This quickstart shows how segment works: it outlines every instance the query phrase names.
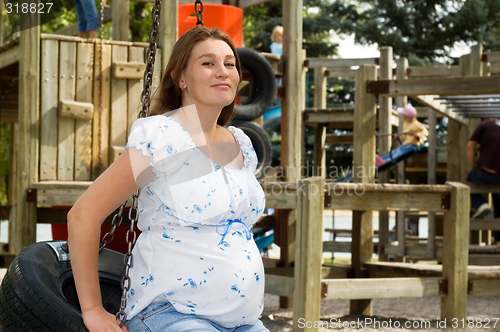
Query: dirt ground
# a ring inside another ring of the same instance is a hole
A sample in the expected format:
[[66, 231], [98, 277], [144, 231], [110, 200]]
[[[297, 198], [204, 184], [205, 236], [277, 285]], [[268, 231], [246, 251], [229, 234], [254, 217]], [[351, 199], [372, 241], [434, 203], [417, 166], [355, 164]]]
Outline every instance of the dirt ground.
[[[326, 300], [321, 302], [321, 322], [315, 322], [320, 326], [319, 331], [341, 330], [346, 331], [364, 330], [369, 331], [399, 331], [403, 330], [424, 331], [500, 331], [500, 297], [495, 295], [490, 297], [469, 297], [467, 303], [467, 321], [447, 322], [449, 327], [445, 328], [443, 322], [439, 321], [440, 307], [440, 298], [379, 299], [373, 300], [373, 317], [368, 317], [357, 315], [349, 315], [349, 300]], [[279, 309], [279, 297], [265, 294], [265, 308], [261, 318], [265, 326], [272, 332], [279, 332], [292, 331], [292, 309]], [[302, 321], [303, 326], [307, 322]], [[463, 323], [465, 328], [461, 327]]]

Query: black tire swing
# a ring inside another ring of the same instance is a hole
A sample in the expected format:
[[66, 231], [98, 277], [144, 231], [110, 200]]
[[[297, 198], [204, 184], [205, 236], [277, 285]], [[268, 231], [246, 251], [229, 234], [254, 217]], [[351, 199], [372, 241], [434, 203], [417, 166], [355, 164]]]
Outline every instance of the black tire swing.
[[273, 157], [272, 148], [272, 143], [268, 134], [265, 129], [254, 122], [248, 121], [234, 121], [230, 124], [232, 125], [244, 131], [244, 132], [250, 139], [257, 156], [258, 163], [255, 171], [255, 175], [258, 180], [262, 179], [266, 174], [266, 172], [271, 165]]
[[237, 53], [240, 59], [244, 78], [248, 72], [254, 84], [251, 84], [250, 99], [249, 103], [244, 105], [235, 105], [234, 110], [236, 120], [253, 120], [263, 115], [268, 109], [275, 97], [276, 89], [276, 80], [275, 75], [271, 66], [267, 60], [257, 52], [248, 48], [237, 48]]
[[[50, 241], [36, 243], [24, 249], [14, 260], [5, 274], [0, 287], [0, 331], [9, 332], [88, 332], [83, 322], [70, 262], [67, 242]], [[122, 214], [127, 202], [122, 205], [113, 219], [111, 231], [104, 236], [100, 248], [98, 263], [98, 271], [103, 307], [110, 313], [116, 313], [116, 317], [121, 321], [120, 327], [125, 323], [126, 315], [124, 311], [126, 304], [126, 295], [130, 285], [129, 270], [133, 261], [132, 248], [136, 240], [135, 226], [138, 216], [138, 193], [133, 196], [133, 207], [128, 211], [131, 224], [126, 236], [128, 251], [126, 255], [104, 248], [112, 240], [115, 231], [122, 221]], [[150, 32], [150, 44], [147, 51], [147, 63], [144, 75], [144, 86], [141, 97], [142, 107], [138, 117], [146, 117], [149, 111], [153, 73], [157, 44], [161, 4], [161, 0], [155, 0], [152, 15], [153, 22]], [[195, 0], [195, 9], [197, 16], [196, 26], [203, 25], [202, 19], [203, 3], [199, 0]]]

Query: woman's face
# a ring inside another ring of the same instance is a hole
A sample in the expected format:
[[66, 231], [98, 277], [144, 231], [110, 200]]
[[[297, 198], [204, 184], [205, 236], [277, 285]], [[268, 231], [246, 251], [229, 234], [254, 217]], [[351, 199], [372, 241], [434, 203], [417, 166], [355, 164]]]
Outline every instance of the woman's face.
[[232, 103], [236, 95], [238, 84], [240, 79], [239, 74], [236, 68], [236, 59], [232, 50], [226, 42], [215, 39], [210, 39], [199, 43], [193, 48], [186, 68], [181, 76], [180, 87], [183, 91], [182, 97], [183, 99], [182, 105], [186, 106], [194, 104], [207, 107], [218, 107], [222, 108]]

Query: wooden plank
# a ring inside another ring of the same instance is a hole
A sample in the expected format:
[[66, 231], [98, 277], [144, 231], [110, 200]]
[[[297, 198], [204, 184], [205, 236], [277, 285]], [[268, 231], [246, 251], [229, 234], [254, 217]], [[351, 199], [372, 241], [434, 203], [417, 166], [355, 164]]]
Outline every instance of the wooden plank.
[[486, 94], [494, 94], [499, 92], [496, 87], [500, 85], [500, 77], [494, 76], [485, 77], [464, 77], [442, 78], [424, 78], [408, 80], [378, 81], [379, 83], [388, 84], [388, 89], [379, 94], [395, 97], [393, 96], [433, 95], [463, 95]]
[[118, 79], [135, 79], [135, 80], [144, 78], [143, 77], [146, 66], [145, 62], [139, 62], [113, 61], [113, 78]]
[[36, 203], [26, 202], [27, 192], [30, 184], [38, 180], [39, 143], [40, 105], [40, 28], [37, 15], [21, 15], [21, 29], [19, 41], [21, 55], [19, 61], [19, 100], [18, 143], [17, 147], [18, 151], [16, 188], [17, 192], [16, 202], [15, 219], [11, 219], [14, 225], [13, 253], [18, 254], [27, 246], [36, 242]]
[[483, 76], [484, 70], [484, 63], [482, 62], [483, 50], [483, 45], [480, 43], [477, 44], [471, 47], [472, 65], [472, 75], [475, 76]]
[[59, 103], [59, 117], [63, 118], [72, 119], [78, 119], [87, 121], [93, 119], [93, 114], [94, 108], [92, 103], [77, 102], [75, 101], [61, 100]]
[[[326, 169], [326, 153], [325, 149], [326, 129], [325, 125], [319, 125], [314, 128], [313, 162], [314, 166], [313, 171], [313, 175], [316, 176], [325, 177]], [[327, 80], [324, 75], [325, 69], [324, 67], [319, 67], [314, 69], [314, 107], [319, 109], [326, 108], [326, 96]]]
[[460, 124], [455, 121], [448, 121], [447, 132], [447, 166], [446, 179], [449, 181], [460, 181], [461, 179], [460, 167], [461, 155], [461, 151], [463, 148], [460, 143]]
[[443, 278], [448, 279], [448, 293], [441, 301], [441, 319], [446, 319], [450, 321], [454, 318], [459, 320], [466, 317], [467, 287], [468, 247], [469, 241], [469, 219], [470, 191], [468, 187], [460, 183], [452, 182], [447, 183], [452, 186], [450, 205], [450, 210], [444, 213], [444, 219], [443, 266]]
[[353, 142], [354, 136], [352, 135], [340, 135], [330, 134], [326, 134], [326, 138], [325, 143], [330, 144], [352, 144]]
[[41, 55], [41, 91], [40, 98], [41, 119], [40, 128], [41, 132], [40, 141], [40, 180], [57, 180], [57, 161], [58, 131], [56, 130], [58, 121], [58, 95], [59, 69], [58, 65], [59, 45], [58, 41], [52, 40], [42, 40]]
[[[476, 279], [472, 281], [472, 293], [468, 296], [500, 296], [500, 282], [496, 279]], [[498, 260], [500, 258], [497, 258], [497, 262]]]
[[[426, 243], [420, 243], [416, 244], [405, 244], [404, 253], [405, 251], [405, 256], [410, 257], [418, 257], [423, 258], [427, 257], [427, 252], [428, 248]], [[394, 245], [390, 244], [385, 247], [385, 253], [388, 255], [394, 255], [396, 256], [400, 254], [401, 248], [399, 245]], [[435, 247], [435, 258], [442, 258], [442, 247]]]
[[[74, 161], [75, 119], [58, 118], [58, 138], [57, 179], [70, 181], [74, 180]], [[60, 49], [59, 76], [59, 100], [75, 100], [76, 50], [76, 43], [72, 42], [60, 42]]]
[[[338, 279], [347, 278], [347, 275], [350, 269], [350, 266], [345, 264], [330, 264], [326, 265], [323, 265], [321, 269], [321, 279]], [[294, 274], [294, 268], [292, 267], [287, 268], [277, 267], [273, 267], [269, 268], [265, 267], [266, 279], [268, 275], [275, 275], [291, 277], [293, 278]]]
[[297, 230], [295, 258], [294, 289], [293, 295], [294, 315], [298, 314], [307, 321], [318, 321], [320, 317], [321, 265], [323, 260], [322, 253], [322, 242], [317, 240], [322, 237], [323, 229], [323, 206], [324, 198], [323, 193], [324, 181], [324, 177], [313, 177], [302, 180], [299, 180], [299, 187], [303, 185], [303, 189], [298, 196], [297, 213], [297, 220], [296, 224]]
[[123, 146], [110, 146], [110, 163], [113, 163], [119, 156], [125, 152], [125, 147]]
[[[128, 137], [133, 122], [137, 119], [141, 102], [141, 95], [143, 84], [142, 77], [138, 79], [128, 79], [128, 102], [127, 129], [126, 136]], [[145, 63], [144, 54], [145, 50], [141, 47], [129, 47], [128, 54], [129, 61], [134, 62], [140, 62]]]
[[438, 101], [434, 99], [440, 96], [434, 95], [425, 95], [427, 96], [419, 95], [413, 95], [409, 97], [427, 107], [431, 108], [442, 115], [464, 124], [468, 121], [462, 116], [455, 112], [453, 108], [445, 106], [447, 104], [442, 104]]
[[366, 65], [372, 65], [377, 64], [379, 58], [362, 58], [342, 59], [320, 58], [307, 58], [306, 60], [308, 68], [325, 67], [350, 67]]
[[[160, 26], [158, 39], [158, 43], [159, 47], [162, 51], [163, 56], [160, 61], [157, 67], [155, 63], [155, 68], [159, 68], [162, 73], [166, 68], [172, 52], [174, 46], [177, 40], [178, 36], [179, 17], [178, 12], [178, 0], [173, 1], [162, 2], [162, 8], [160, 16]], [[157, 57], [158, 55], [158, 49], [157, 51]]]
[[0, 68], [3, 68], [13, 64], [19, 62], [20, 56], [20, 47], [19, 45], [0, 53]]
[[259, 54], [265, 58], [269, 63], [270, 64], [274, 74], [279, 77], [283, 76], [283, 73], [281, 69], [281, 66], [279, 65], [282, 60], [282, 59], [281, 55], [265, 52], [259, 52]]
[[477, 184], [470, 182], [464, 181], [463, 183], [469, 186], [471, 194], [472, 193], [479, 193], [483, 194], [494, 193], [500, 193], [500, 185], [483, 185]]
[[[94, 50], [95, 46], [92, 44], [77, 43], [77, 70], [76, 91], [75, 100], [89, 106], [94, 110], [93, 99], [93, 74]], [[75, 126], [75, 180], [80, 181], [87, 181], [91, 179], [92, 138], [92, 125], [91, 121], [77, 118]], [[92, 116], [89, 120], [93, 119], [95, 115], [92, 112]]]
[[500, 230], [500, 219], [471, 219], [470, 222], [470, 230]]
[[497, 63], [491, 63], [489, 67], [489, 73], [492, 74], [499, 74], [500, 72], [500, 62], [495, 62]]
[[[303, 126], [302, 117], [304, 84], [303, 86], [304, 57], [302, 51], [302, 41], [303, 37], [302, 30], [302, 12], [303, 0], [299, 0], [291, 2], [286, 1], [282, 3], [282, 13], [284, 33], [283, 38], [283, 58], [286, 58], [285, 69], [286, 74], [283, 78], [283, 84], [286, 88], [285, 97], [282, 104], [281, 131], [282, 136], [280, 165], [285, 172], [284, 176], [286, 181], [297, 182], [301, 177], [302, 154], [301, 153], [303, 140], [302, 135]], [[295, 258], [295, 222], [298, 212], [293, 210], [288, 212], [285, 210], [281, 215], [283, 216], [281, 220], [283, 227], [281, 231], [286, 233], [285, 237], [286, 241], [281, 246], [281, 258], [285, 267], [290, 266]], [[294, 322], [299, 317], [303, 317], [297, 306], [294, 300]], [[288, 299], [281, 299], [281, 305], [291, 306]], [[298, 332], [297, 327], [294, 323], [294, 332]]]
[[[375, 146], [376, 100], [375, 95], [366, 93], [363, 88], [368, 80], [376, 80], [377, 74], [377, 69], [375, 65], [363, 65], [358, 70], [355, 87], [356, 91], [355, 101], [354, 122], [353, 163], [353, 182], [362, 184], [365, 183], [373, 183], [375, 174]], [[373, 253], [373, 211], [363, 208], [353, 209], [352, 260], [351, 265], [355, 272], [355, 277], [362, 277], [362, 263], [371, 261]], [[356, 314], [373, 315], [372, 303], [371, 300], [352, 300], [350, 303], [350, 314]]]
[[114, 3], [111, 9], [112, 11], [112, 40], [128, 41], [129, 35], [129, 12], [130, 0], [121, 0], [121, 1]]
[[330, 67], [326, 69], [325, 74], [326, 77], [335, 78], [341, 77], [342, 78], [355, 78], [356, 76], [356, 70], [351, 69], [351, 67]]
[[496, 51], [497, 52], [486, 52], [484, 53], [487, 62], [500, 62], [500, 52]]
[[353, 122], [354, 118], [354, 111], [352, 108], [348, 108], [344, 111], [334, 110], [330, 111], [326, 109], [321, 111], [306, 111], [304, 114], [304, 125], [312, 125], [318, 123], [326, 123], [349, 122]]
[[322, 280], [322, 282], [328, 286], [328, 293], [324, 299], [331, 300], [349, 299], [352, 300], [394, 298], [407, 298], [436, 297], [440, 296], [439, 291], [439, 283], [442, 278], [436, 277], [422, 277], [420, 278], [384, 278], [352, 279]]
[[327, 241], [323, 242], [323, 252], [330, 252], [334, 253], [337, 252], [350, 253], [351, 251], [351, 242], [330, 241]]
[[[378, 138], [379, 155], [384, 155], [391, 151], [392, 137], [391, 135], [392, 131], [391, 117], [392, 113], [392, 98], [384, 97], [379, 97], [378, 124], [378, 133], [384, 135]], [[389, 215], [388, 211], [379, 211], [379, 227], [380, 233], [378, 250], [379, 260], [384, 261], [388, 260], [388, 256], [383, 253], [384, 246], [389, 243]], [[392, 68], [393, 60], [393, 52], [392, 47], [380, 47], [380, 66], [379, 75], [380, 79], [392, 79], [393, 72]], [[390, 179], [390, 173], [388, 171], [379, 173], [379, 183], [388, 183]]]
[[[427, 160], [427, 168], [428, 166], [427, 175], [427, 180], [428, 184], [436, 184], [437, 154], [437, 133], [436, 129], [437, 121], [436, 112], [431, 109], [428, 109], [428, 120], [429, 130]], [[435, 258], [435, 249], [436, 227], [436, 216], [435, 212], [429, 212], [428, 217], [428, 231], [427, 254], [427, 258]]]
[[8, 220], [13, 222], [9, 222], [8, 233], [9, 253], [16, 254], [17, 246], [16, 242], [17, 236], [15, 228], [17, 220], [16, 216], [17, 214], [17, 187], [18, 179], [17, 175], [19, 148], [18, 144], [19, 132], [19, 127], [18, 123], [13, 123], [11, 127], [9, 163], [8, 198], [7, 204], [11, 206], [10, 213]]
[[94, 104], [97, 105], [93, 121], [92, 158], [92, 179], [96, 179], [108, 166], [109, 128], [110, 121], [109, 116], [110, 112], [109, 108], [110, 102], [110, 77], [111, 55], [111, 49], [110, 45], [102, 45], [102, 53], [100, 44], [96, 44], [95, 49], [94, 74]]
[[[127, 139], [126, 135], [127, 129], [127, 123], [128, 113], [127, 108], [128, 104], [127, 93], [127, 81], [112, 76], [111, 83], [111, 106], [110, 131], [110, 146], [125, 146]], [[128, 47], [123, 46], [112, 45], [112, 63], [118, 62], [119, 63], [126, 62], [128, 59]], [[110, 163], [113, 161], [111, 157], [111, 150], [110, 153]]]
[[[500, 255], [496, 254], [497, 255], [487, 254], [469, 254], [469, 264], [473, 265], [482, 266], [489, 266], [496, 265], [496, 266], [500, 265]], [[496, 283], [500, 285], [500, 283], [497, 278]]]
[[288, 277], [275, 275], [271, 275], [265, 274], [265, 293], [270, 294], [289, 297], [293, 297], [294, 291], [294, 277]]
[[449, 77], [460, 76], [460, 71], [459, 66], [425, 66], [427, 67], [419, 66], [409, 66], [408, 69], [408, 78], [427, 77]]

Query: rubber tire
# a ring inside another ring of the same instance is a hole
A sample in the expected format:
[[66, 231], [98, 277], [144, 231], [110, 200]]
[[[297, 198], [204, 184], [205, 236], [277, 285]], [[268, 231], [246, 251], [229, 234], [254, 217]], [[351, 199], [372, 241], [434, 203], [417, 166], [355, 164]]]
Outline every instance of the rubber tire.
[[275, 97], [276, 91], [276, 79], [272, 68], [268, 61], [256, 51], [248, 48], [237, 48], [237, 53], [240, 59], [241, 65], [251, 72], [254, 80], [254, 86], [253, 97], [250, 103], [243, 105], [235, 105], [234, 109], [235, 119], [238, 120], [253, 120], [263, 115], [268, 109]]
[[234, 121], [230, 124], [236, 127], [244, 131], [244, 132], [250, 139], [257, 156], [258, 162], [256, 170], [255, 175], [258, 180], [262, 179], [265, 175], [265, 171], [271, 166], [273, 158], [272, 149], [272, 144], [269, 136], [267, 132], [260, 126], [254, 122], [246, 121]]
[[[40, 242], [25, 248], [13, 261], [3, 279], [0, 289], [0, 330], [7, 332], [80, 332], [89, 331], [84, 326], [74, 284], [70, 262], [59, 262], [53, 249], [44, 242]], [[119, 310], [121, 294], [121, 279], [125, 271], [123, 264], [123, 254], [105, 248], [100, 254], [98, 263], [99, 275], [103, 305], [106, 310], [114, 314]]]

